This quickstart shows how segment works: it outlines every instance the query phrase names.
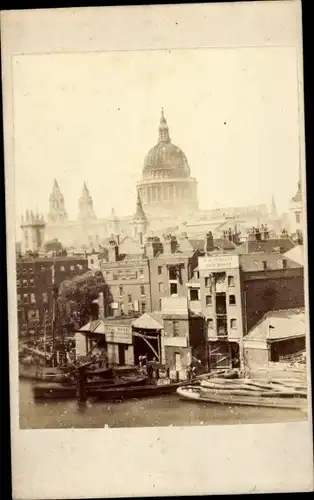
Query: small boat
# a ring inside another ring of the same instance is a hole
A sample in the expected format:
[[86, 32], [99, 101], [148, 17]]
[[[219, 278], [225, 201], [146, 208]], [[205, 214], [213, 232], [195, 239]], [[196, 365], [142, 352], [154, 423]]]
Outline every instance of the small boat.
[[111, 400], [120, 401], [132, 399], [148, 398], [166, 395], [168, 394], [175, 393], [178, 388], [191, 383], [189, 380], [184, 382], [161, 384], [153, 384], [141, 385], [129, 387], [107, 388], [91, 389], [89, 392], [89, 396], [93, 398], [107, 401]]
[[248, 395], [232, 394], [231, 392], [224, 394], [221, 392], [219, 393], [215, 390], [208, 389], [204, 391], [201, 387], [189, 386], [184, 387], [180, 387], [177, 389], [177, 393], [182, 399], [210, 404], [220, 404], [225, 405], [267, 407], [306, 410], [307, 408], [307, 399], [296, 396], [289, 395], [281, 398], [280, 394], [271, 397], [263, 395], [255, 396], [257, 395]]
[[110, 379], [114, 378], [114, 372], [113, 368], [93, 368], [95, 369], [90, 369], [86, 371], [86, 375], [89, 377], [100, 377], [106, 379]]
[[[36, 400], [43, 399], [45, 400], [50, 399], [75, 399], [77, 394], [77, 387], [75, 383], [49, 383], [45, 384], [36, 384], [33, 388], [33, 395]], [[114, 381], [110, 380], [94, 381], [88, 381], [86, 384], [87, 396], [90, 396], [91, 391], [106, 389], [143, 385], [147, 381], [147, 377], [134, 377], [132, 378], [122, 379]]]
[[19, 365], [19, 378], [27, 379], [34, 381], [57, 382], [65, 382], [70, 380], [69, 374], [63, 372], [58, 370], [53, 369], [45, 369], [39, 368], [35, 366], [27, 366]]

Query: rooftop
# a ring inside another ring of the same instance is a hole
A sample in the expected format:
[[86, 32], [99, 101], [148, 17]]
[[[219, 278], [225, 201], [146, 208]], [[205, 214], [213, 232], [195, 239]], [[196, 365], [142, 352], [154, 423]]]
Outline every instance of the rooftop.
[[272, 238], [265, 240], [248, 240], [242, 244], [237, 247], [234, 252], [238, 254], [260, 252], [275, 252], [284, 253], [286, 252], [295, 246], [295, 243], [288, 237], [283, 238]]
[[304, 266], [304, 249], [303, 245], [298, 245], [288, 250], [284, 255], [284, 256], [296, 262], [302, 266]]
[[69, 255], [65, 256], [45, 256], [31, 257], [27, 256], [17, 257], [16, 262], [20, 263], [49, 262], [49, 263], [67, 261], [81, 261], [83, 260], [87, 262], [87, 260], [85, 256], [81, 255]]
[[[240, 256], [240, 266], [242, 270], [246, 272], [259, 271], [276, 270], [289, 269], [302, 268], [303, 266], [296, 262], [291, 259], [284, 256], [279, 253], [269, 252], [254, 252], [256, 253], [242, 254]], [[264, 263], [266, 261], [266, 268], [265, 270]], [[285, 261], [285, 267], [283, 266]]]
[[267, 312], [263, 317], [251, 330], [245, 337], [244, 341], [248, 340], [253, 341], [259, 341], [266, 340], [273, 341], [305, 336], [306, 334], [305, 311], [303, 307], [298, 309], [292, 309], [273, 311]]

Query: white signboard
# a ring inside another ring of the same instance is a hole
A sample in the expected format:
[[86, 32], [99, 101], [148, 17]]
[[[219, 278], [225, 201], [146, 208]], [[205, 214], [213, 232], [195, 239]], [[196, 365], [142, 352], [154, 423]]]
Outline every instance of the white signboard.
[[198, 264], [199, 270], [217, 270], [234, 269], [239, 268], [239, 255], [232, 255], [224, 254], [222, 255], [216, 255], [205, 257], [199, 257]]
[[187, 342], [187, 338], [183, 337], [164, 337], [164, 346], [167, 347], [186, 347], [188, 346]]
[[132, 328], [128, 326], [118, 326], [104, 325], [104, 332], [106, 336], [106, 342], [113, 343], [117, 343], [132, 344]]

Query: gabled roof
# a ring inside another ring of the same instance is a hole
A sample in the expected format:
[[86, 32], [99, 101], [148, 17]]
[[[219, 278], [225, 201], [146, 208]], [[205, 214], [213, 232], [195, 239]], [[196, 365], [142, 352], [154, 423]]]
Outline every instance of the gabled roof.
[[159, 330], [163, 328], [163, 321], [160, 313], [156, 312], [152, 312], [154, 313], [145, 313], [134, 321], [133, 326], [133, 327], [145, 330]]
[[103, 325], [100, 324], [104, 323], [100, 320], [93, 320], [95, 321], [90, 321], [78, 330], [81, 332], [87, 332], [94, 333], [96, 329], [97, 329]]

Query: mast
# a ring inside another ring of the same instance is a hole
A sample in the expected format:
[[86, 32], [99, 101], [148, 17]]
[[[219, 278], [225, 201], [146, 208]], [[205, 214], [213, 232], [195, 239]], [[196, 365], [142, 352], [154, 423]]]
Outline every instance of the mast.
[[46, 313], [47, 315], [46, 309], [44, 312], [44, 352], [46, 357], [46, 322], [47, 318]]
[[56, 320], [56, 299], [55, 278], [55, 267], [56, 259], [54, 259], [54, 262], [51, 268], [52, 272], [52, 342], [53, 362], [53, 367], [55, 363], [55, 353], [56, 355], [55, 348], [55, 340]]

